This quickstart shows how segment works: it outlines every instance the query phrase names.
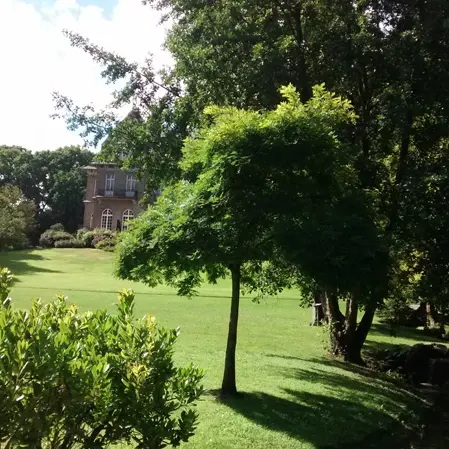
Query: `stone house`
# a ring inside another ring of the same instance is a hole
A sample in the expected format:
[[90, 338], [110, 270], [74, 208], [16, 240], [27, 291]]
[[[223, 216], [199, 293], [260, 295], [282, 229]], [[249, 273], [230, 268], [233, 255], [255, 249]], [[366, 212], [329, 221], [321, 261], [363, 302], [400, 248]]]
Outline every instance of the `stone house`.
[[139, 203], [144, 193], [144, 182], [137, 179], [136, 174], [137, 170], [122, 170], [118, 164], [103, 162], [95, 162], [85, 168], [87, 172], [87, 182], [86, 195], [84, 201], [85, 205], [83, 227], [90, 229], [97, 228], [115, 230], [126, 230], [128, 221], [138, 215], [141, 210]]

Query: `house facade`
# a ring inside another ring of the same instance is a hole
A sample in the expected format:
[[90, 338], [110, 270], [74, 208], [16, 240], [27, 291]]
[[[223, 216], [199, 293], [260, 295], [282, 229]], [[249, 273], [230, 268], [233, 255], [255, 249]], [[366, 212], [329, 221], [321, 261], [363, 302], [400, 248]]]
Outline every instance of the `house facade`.
[[118, 164], [102, 162], [97, 162], [85, 167], [87, 174], [87, 185], [84, 203], [85, 206], [83, 227], [90, 229], [99, 228], [113, 230], [126, 230], [130, 220], [137, 216], [141, 210], [139, 203], [144, 193], [144, 182], [137, 179], [136, 170], [122, 170]]

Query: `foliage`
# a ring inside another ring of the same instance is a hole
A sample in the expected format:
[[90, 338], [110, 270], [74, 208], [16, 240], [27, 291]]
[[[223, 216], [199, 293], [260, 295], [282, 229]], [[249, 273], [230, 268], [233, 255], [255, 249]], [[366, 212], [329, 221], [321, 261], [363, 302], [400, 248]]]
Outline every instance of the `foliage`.
[[56, 223], [52, 225], [48, 228], [51, 230], [64, 232], [65, 231], [64, 227], [62, 223]]
[[114, 251], [116, 244], [116, 240], [112, 238], [102, 238], [94, 244], [94, 248], [102, 250], [107, 251]]
[[73, 236], [65, 231], [61, 231], [53, 230], [49, 229], [42, 234], [39, 240], [40, 246], [46, 248], [55, 247], [56, 242], [61, 241], [73, 241]]
[[89, 230], [88, 228], [81, 228], [77, 230], [76, 234], [76, 238], [82, 240], [86, 233], [90, 231]]
[[84, 246], [88, 248], [93, 247], [92, 243], [95, 236], [95, 235], [94, 231], [93, 231], [87, 230], [89, 231], [83, 232], [78, 236], [78, 234], [77, 233], [77, 238], [81, 239], [83, 241], [84, 245]]
[[[274, 251], [277, 246], [281, 255], [286, 247], [294, 245], [298, 254], [306, 246], [305, 239], [313, 235], [307, 229], [317, 225], [318, 212], [330, 207], [348, 193], [356, 179], [351, 169], [353, 157], [351, 148], [340, 141], [334, 131], [346, 123], [351, 123], [355, 117], [349, 102], [329, 93], [321, 85], [314, 88], [314, 96], [307, 104], [302, 104], [293, 86], [281, 89], [285, 100], [276, 110], [263, 113], [228, 108], [210, 107], [206, 111], [213, 121], [212, 125], [201, 130], [185, 142], [181, 167], [186, 178], [194, 181], [183, 181], [165, 189], [153, 207], [136, 219], [130, 232], [123, 234], [118, 246], [117, 274], [123, 278], [143, 281], [152, 286], [164, 281], [177, 288], [180, 295], [192, 295], [205, 278], [213, 284], [230, 269], [233, 281], [230, 327], [222, 393], [236, 393], [234, 364], [239, 295], [242, 284], [253, 287], [260, 274], [260, 266], [278, 256]], [[288, 263], [300, 266], [305, 265], [305, 255], [299, 260], [292, 258]], [[293, 241], [288, 232], [292, 223], [298, 223]], [[310, 269], [315, 276], [324, 267], [322, 262]], [[321, 236], [315, 234], [310, 244], [319, 243]], [[233, 372], [231, 382], [227, 376], [228, 370]], [[273, 281], [278, 288], [282, 279]], [[347, 217], [340, 212], [339, 221]], [[356, 249], [363, 251], [363, 246], [359, 244]], [[329, 232], [335, 231], [335, 222]]]
[[[309, 327], [311, 310], [297, 306], [303, 292], [294, 288], [274, 298], [266, 297], [256, 306], [249, 296], [242, 298], [239, 331], [237, 373], [240, 388], [245, 390], [243, 397], [219, 402], [213, 393], [223, 372], [223, 344], [226, 338], [231, 280], [227, 278], [212, 286], [205, 284], [198, 291], [199, 297], [191, 301], [177, 295], [175, 290], [164, 284], [153, 290], [140, 283], [135, 284], [136, 293], [135, 312], [137, 317], [149, 312], [157, 317], [160, 325], [171, 328], [180, 323], [182, 333], [175, 346], [175, 361], [183, 367], [191, 361], [207, 369], [203, 387], [212, 394], [205, 394], [198, 403], [199, 423], [194, 437], [185, 444], [185, 448], [242, 449], [251, 445], [251, 449], [281, 448], [286, 449], [311, 449], [343, 446], [362, 447], [371, 435], [374, 448], [379, 442], [379, 427], [392, 434], [400, 432], [402, 421], [408, 427], [413, 424], [416, 407], [422, 404], [413, 390], [400, 383], [391, 383], [383, 376], [323, 356], [323, 333], [326, 328]], [[29, 309], [29, 294], [48, 300], [52, 291], [68, 291], [81, 312], [110, 306], [111, 292], [120, 290], [124, 283], [111, 274], [114, 254], [86, 249], [75, 249], [65, 251], [39, 250], [0, 252], [0, 266], [10, 266], [19, 281], [12, 291], [15, 308]], [[412, 345], [423, 340], [422, 332], [404, 328], [397, 329], [397, 336], [393, 341], [387, 326], [377, 322], [369, 335], [369, 350], [388, 348], [392, 343]], [[304, 420], [305, 404], [308, 418]]]
[[55, 241], [54, 246], [56, 248], [84, 248], [85, 246], [83, 241], [78, 239], [73, 238], [71, 239], [67, 239], [59, 240]]
[[[3, 416], [0, 425], [0, 442], [11, 447], [44, 447], [67, 448], [104, 447], [116, 444], [132, 442], [140, 446], [157, 449], [168, 445], [177, 446], [193, 435], [197, 420], [193, 406], [202, 391], [200, 384], [202, 371], [191, 365], [184, 368], [176, 368], [173, 361], [173, 346], [180, 331], [159, 328], [151, 316], [136, 321], [134, 314], [134, 292], [125, 290], [120, 293], [117, 313], [113, 315], [101, 310], [80, 315], [75, 305], [68, 305], [66, 297], [60, 296], [54, 301], [45, 305], [39, 300], [34, 300], [30, 309], [26, 311], [13, 308], [10, 299], [4, 300], [0, 308], [0, 407]], [[7, 271], [1, 271], [1, 290], [3, 296], [7, 296], [9, 277]]]
[[83, 200], [86, 184], [86, 174], [83, 167], [89, 164], [93, 157], [92, 153], [78, 147], [65, 147], [50, 151], [31, 152], [22, 148], [14, 147], [0, 146], [0, 172], [2, 176], [0, 180], [0, 186], [11, 184], [21, 189], [25, 197], [36, 204], [37, 212], [37, 222], [38, 228], [41, 232], [54, 223], [61, 223], [66, 231], [72, 232], [76, 231], [83, 218]]
[[[304, 103], [311, 98], [313, 85], [325, 82], [328, 89], [350, 99], [359, 118], [355, 126], [346, 126], [339, 131], [356, 151], [356, 172], [363, 205], [367, 196], [373, 206], [364, 215], [371, 215], [352, 238], [351, 251], [339, 250], [345, 262], [340, 267], [338, 257], [326, 265], [335, 273], [343, 272], [347, 291], [352, 266], [372, 280], [377, 277], [383, 279], [376, 295], [387, 294], [379, 261], [388, 258], [390, 296], [395, 300], [407, 301], [399, 292], [414, 289], [413, 294], [431, 301], [442, 311], [447, 306], [447, 265], [445, 261], [444, 220], [439, 220], [440, 206], [446, 204], [444, 189], [430, 187], [439, 176], [436, 162], [445, 158], [449, 133], [449, 3], [445, 0], [411, 1], [395, 0], [384, 2], [375, 1], [281, 0], [231, 0], [219, 3], [191, 0], [144, 0], [147, 4], [161, 8], [172, 26], [165, 44], [174, 58], [174, 69], [169, 73], [155, 74], [150, 61], [140, 67], [94, 45], [79, 35], [69, 34], [72, 45], [84, 50], [103, 66], [105, 81], [114, 82], [123, 77], [129, 82], [116, 94], [122, 106], [124, 100], [139, 105], [141, 120], [126, 120], [123, 126], [115, 126], [105, 114], [73, 108], [73, 103], [58, 101], [73, 129], [80, 128], [94, 134], [97, 129], [111, 134], [109, 153], [116, 156], [125, 148], [128, 163], [136, 162], [154, 183], [178, 177], [183, 173], [173, 168], [181, 157], [182, 138], [196, 131], [211, 119], [200, 112], [209, 104], [271, 111], [280, 101], [279, 88], [290, 83], [296, 87]], [[403, 262], [421, 276], [421, 282], [410, 287], [410, 278], [394, 273]], [[323, 213], [322, 228], [331, 246], [337, 241], [332, 235], [332, 218]], [[358, 259], [357, 247], [366, 238], [371, 257]], [[310, 247], [309, 261], [315, 268], [325, 255]], [[317, 285], [316, 280], [301, 273], [299, 277], [309, 285]], [[374, 310], [384, 297], [370, 303]], [[362, 208], [356, 203], [354, 212], [357, 217]], [[428, 214], [431, 218], [428, 226], [422, 224]], [[164, 95], [154, 95], [158, 88], [164, 89]], [[355, 219], [351, 224], [358, 229]]]
[[0, 187], [0, 249], [18, 249], [28, 246], [28, 234], [34, 229], [35, 223], [35, 207], [33, 203], [25, 198], [19, 188], [11, 185]]

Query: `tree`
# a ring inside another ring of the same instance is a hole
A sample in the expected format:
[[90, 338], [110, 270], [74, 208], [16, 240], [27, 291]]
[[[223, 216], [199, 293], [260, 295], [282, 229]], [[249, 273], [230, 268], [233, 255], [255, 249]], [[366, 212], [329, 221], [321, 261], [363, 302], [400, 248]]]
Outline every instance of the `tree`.
[[[214, 124], [201, 130], [184, 144], [181, 166], [185, 178], [173, 186], [166, 188], [155, 204], [133, 222], [130, 232], [124, 234], [118, 246], [117, 275], [122, 278], [143, 281], [152, 286], [164, 281], [178, 288], [179, 294], [191, 295], [204, 278], [213, 283], [229, 270], [232, 281], [232, 297], [222, 394], [233, 394], [237, 392], [235, 376], [235, 358], [240, 292], [242, 285], [254, 288], [265, 263], [284, 253], [289, 264], [307, 269], [314, 276], [323, 269], [323, 262], [309, 263], [309, 248], [303, 238], [313, 238], [313, 244], [321, 239], [321, 234], [313, 231], [321, 210], [328, 210], [343, 200], [343, 195], [351, 194], [350, 187], [356, 178], [349, 167], [352, 160], [351, 148], [342, 144], [335, 135], [333, 126], [355, 119], [349, 103], [326, 92], [322, 86], [315, 88], [315, 96], [304, 106], [293, 88], [282, 89], [286, 101], [273, 111], [261, 113], [230, 108], [208, 108]], [[341, 289], [342, 283], [334, 272], [326, 278], [328, 288]], [[292, 245], [292, 231], [295, 236], [295, 259], [286, 248]], [[349, 290], [354, 291], [352, 274], [345, 272]], [[281, 290], [283, 279], [272, 280], [273, 287]], [[342, 212], [337, 218], [345, 224], [347, 216]], [[339, 243], [342, 248], [349, 239], [346, 235]], [[360, 253], [365, 247], [358, 242], [356, 248]], [[330, 259], [336, 256], [330, 246]], [[330, 233], [335, 233], [335, 218]]]
[[[411, 154], [418, 147], [422, 156], [430, 145], [437, 146], [448, 134], [449, 39], [448, 32], [449, 4], [444, 0], [380, 1], [278, 0], [274, 1], [234, 0], [216, 3], [187, 0], [146, 0], [148, 4], [162, 8], [174, 25], [166, 43], [175, 60], [174, 71], [158, 78], [149, 65], [142, 67], [129, 64], [76, 35], [70, 35], [73, 44], [87, 51], [105, 67], [104, 74], [108, 80], [114, 80], [125, 74], [130, 81], [123, 93], [139, 100], [147, 122], [126, 137], [144, 136], [140, 148], [127, 155], [148, 171], [154, 181], [163, 179], [155, 167], [175, 166], [179, 158], [182, 139], [205, 119], [200, 112], [206, 104], [229, 105], [256, 109], [274, 109], [279, 99], [278, 87], [292, 82], [306, 102], [310, 97], [311, 85], [324, 82], [334, 92], [350, 99], [359, 118], [356, 125], [345, 130], [346, 137], [358, 154], [356, 163], [361, 193], [369, 195], [373, 205], [376, 225], [383, 233], [390, 255], [390, 268], [401, 266], [403, 255], [411, 253], [401, 237], [403, 206], [410, 204], [405, 187], [410, 181]], [[69, 115], [71, 125], [99, 124], [104, 114], [86, 116], [73, 109]], [[156, 85], [162, 85], [166, 93], [163, 101], [142, 92], [153, 92]], [[170, 135], [167, 147], [162, 139]], [[170, 176], [180, 176], [176, 171], [170, 171]], [[149, 161], [155, 161], [156, 165], [150, 167]]]
[[7, 185], [0, 188], [0, 249], [19, 248], [26, 246], [28, 242], [28, 236], [35, 226], [35, 208], [34, 203], [26, 199], [18, 187]]
[[34, 202], [36, 206], [38, 231], [42, 232], [51, 225], [59, 222], [63, 224], [65, 229], [70, 232], [75, 232], [83, 219], [83, 199], [86, 186], [86, 174], [83, 168], [92, 161], [93, 154], [89, 151], [76, 147], [65, 147], [50, 151], [42, 151], [34, 153], [18, 147], [0, 147], [0, 185], [16, 185], [28, 199]]
[[441, 334], [445, 333], [445, 317], [449, 311], [449, 291], [447, 286], [449, 269], [449, 259], [448, 255], [449, 243], [445, 230], [449, 223], [449, 217], [446, 204], [449, 193], [449, 160], [447, 151], [448, 139], [425, 144], [425, 154], [422, 148], [412, 147], [408, 166], [409, 176], [402, 193], [405, 199], [398, 212], [399, 227], [401, 231], [399, 235], [407, 252], [403, 257], [405, 267], [404, 271], [415, 301], [425, 302], [433, 308], [439, 315], [439, 321]]

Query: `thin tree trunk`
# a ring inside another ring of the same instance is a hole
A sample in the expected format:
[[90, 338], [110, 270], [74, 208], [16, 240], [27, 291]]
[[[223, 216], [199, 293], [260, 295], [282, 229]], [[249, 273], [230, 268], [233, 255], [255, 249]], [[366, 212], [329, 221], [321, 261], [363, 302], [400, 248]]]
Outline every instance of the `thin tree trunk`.
[[293, 11], [293, 15], [295, 23], [295, 35], [297, 43], [298, 51], [297, 70], [298, 68], [298, 77], [296, 85], [299, 88], [301, 101], [305, 103], [312, 98], [312, 87], [310, 83], [304, 50], [305, 46], [302, 18], [302, 4], [299, 2]]
[[312, 313], [312, 321], [311, 326], [318, 326], [322, 325], [322, 324], [325, 319], [325, 295], [323, 290], [317, 287], [314, 292], [314, 301]]
[[402, 133], [398, 166], [396, 173], [391, 206], [388, 224], [387, 223], [386, 233], [391, 236], [396, 227], [397, 221], [399, 214], [399, 208], [398, 187], [402, 184], [406, 175], [411, 141], [411, 133], [413, 122], [413, 116], [411, 112], [407, 112], [405, 124]]
[[446, 332], [445, 329], [445, 316], [444, 311], [442, 308], [440, 312], [439, 325], [440, 333], [442, 337], [444, 336]]
[[237, 395], [236, 380], [235, 358], [237, 339], [237, 332], [239, 311], [240, 289], [240, 264], [232, 264], [230, 267], [232, 278], [232, 295], [230, 316], [227, 346], [225, 360], [225, 365], [221, 393], [223, 395]]
[[358, 311], [359, 307], [357, 299], [354, 294], [347, 302], [347, 315], [345, 325], [345, 352], [344, 356], [346, 361], [353, 363], [361, 363], [361, 357], [360, 350], [358, 350], [357, 339], [356, 340], [357, 327]]
[[329, 325], [331, 353], [336, 356], [344, 354], [344, 331], [343, 327], [345, 319], [339, 308], [338, 299], [334, 293], [330, 293], [328, 296], [328, 302], [327, 300], [329, 315]]

